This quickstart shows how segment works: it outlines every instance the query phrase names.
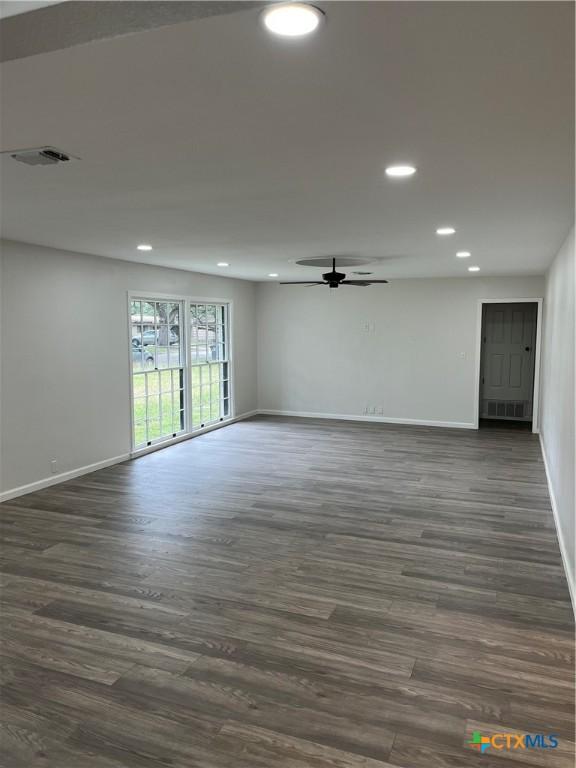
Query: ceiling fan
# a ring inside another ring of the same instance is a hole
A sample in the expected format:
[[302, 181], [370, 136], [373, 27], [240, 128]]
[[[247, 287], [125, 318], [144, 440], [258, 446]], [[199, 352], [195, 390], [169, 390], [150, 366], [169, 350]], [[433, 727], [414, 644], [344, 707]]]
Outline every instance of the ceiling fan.
[[293, 281], [281, 282], [282, 285], [304, 285], [309, 287], [319, 285], [327, 285], [331, 288], [337, 288], [341, 285], [348, 285], [364, 287], [373, 284], [387, 284], [388, 280], [346, 280], [346, 274], [342, 273], [336, 271], [336, 258], [332, 258], [332, 271], [322, 274], [322, 281]]

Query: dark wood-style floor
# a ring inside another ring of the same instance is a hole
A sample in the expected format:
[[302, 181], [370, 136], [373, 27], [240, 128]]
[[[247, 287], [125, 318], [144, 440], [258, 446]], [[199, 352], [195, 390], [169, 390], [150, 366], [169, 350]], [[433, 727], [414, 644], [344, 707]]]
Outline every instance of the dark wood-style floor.
[[[12, 768], [381, 768], [506, 768], [574, 766], [574, 645], [572, 615], [553, 524], [538, 440], [530, 433], [492, 429], [481, 432], [261, 417], [246, 421], [147, 456], [3, 504], [0, 509], [4, 537], [2, 589], [3, 671], [3, 765]], [[477, 752], [467, 745], [473, 731], [559, 734], [558, 749]]]

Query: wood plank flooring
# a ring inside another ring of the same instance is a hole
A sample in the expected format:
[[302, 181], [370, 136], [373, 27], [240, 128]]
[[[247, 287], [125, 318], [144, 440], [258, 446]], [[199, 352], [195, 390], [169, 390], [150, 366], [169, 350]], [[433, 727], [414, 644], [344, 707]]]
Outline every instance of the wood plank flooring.
[[[2, 766], [13, 768], [502, 768], [574, 766], [574, 628], [537, 439], [528, 432], [496, 429], [473, 431], [258, 417], [160, 451], [0, 505], [2, 548]], [[557, 734], [558, 749], [488, 750], [482, 755], [468, 745], [472, 732]]]

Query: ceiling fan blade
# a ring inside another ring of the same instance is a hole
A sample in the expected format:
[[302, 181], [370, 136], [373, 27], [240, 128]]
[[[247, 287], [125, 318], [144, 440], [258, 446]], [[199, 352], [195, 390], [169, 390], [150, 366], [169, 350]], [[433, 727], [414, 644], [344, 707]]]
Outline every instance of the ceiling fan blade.
[[365, 281], [357, 280], [345, 280], [341, 282], [343, 284], [361, 286], [368, 286], [372, 284], [386, 284], [390, 281], [384, 280], [363, 280]]
[[283, 281], [278, 284], [285, 285], [303, 285], [308, 286], [323, 285], [326, 284], [322, 281], [315, 281], [311, 282], [307, 281]]

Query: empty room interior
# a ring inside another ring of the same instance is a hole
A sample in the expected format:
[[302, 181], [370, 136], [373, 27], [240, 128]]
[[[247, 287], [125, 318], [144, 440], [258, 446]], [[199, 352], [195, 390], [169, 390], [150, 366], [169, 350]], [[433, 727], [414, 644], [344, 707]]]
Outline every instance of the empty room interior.
[[97, 2], [62, 2], [0, 2], [0, 189], [1, 193], [0, 320], [0, 766], [11, 768], [575, 768], [575, 469], [574, 2]]

